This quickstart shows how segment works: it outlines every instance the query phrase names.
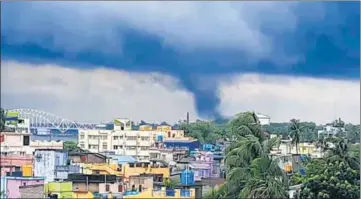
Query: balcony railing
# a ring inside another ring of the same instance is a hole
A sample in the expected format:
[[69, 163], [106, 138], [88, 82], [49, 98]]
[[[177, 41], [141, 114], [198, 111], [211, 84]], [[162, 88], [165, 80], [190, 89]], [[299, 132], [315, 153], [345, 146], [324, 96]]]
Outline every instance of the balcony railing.
[[121, 179], [115, 175], [93, 175], [75, 174], [69, 174], [68, 176], [68, 180], [74, 182], [81, 182], [96, 183], [100, 183], [105, 182], [110, 183], [121, 182]]

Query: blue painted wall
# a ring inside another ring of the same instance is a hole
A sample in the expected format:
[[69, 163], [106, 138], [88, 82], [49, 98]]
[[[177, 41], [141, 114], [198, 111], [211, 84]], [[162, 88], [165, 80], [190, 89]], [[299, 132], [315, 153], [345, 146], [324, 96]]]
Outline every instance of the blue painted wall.
[[197, 140], [193, 141], [186, 142], [182, 141], [164, 141], [165, 147], [168, 148], [181, 148], [185, 147], [186, 148], [190, 151], [194, 151], [195, 149], [199, 149], [201, 145], [201, 143]]
[[56, 166], [64, 166], [67, 164], [68, 156], [67, 152], [62, 151], [50, 150], [36, 150], [34, 156], [34, 176], [41, 177], [46, 177], [45, 181], [46, 183], [52, 181], [56, 178]]

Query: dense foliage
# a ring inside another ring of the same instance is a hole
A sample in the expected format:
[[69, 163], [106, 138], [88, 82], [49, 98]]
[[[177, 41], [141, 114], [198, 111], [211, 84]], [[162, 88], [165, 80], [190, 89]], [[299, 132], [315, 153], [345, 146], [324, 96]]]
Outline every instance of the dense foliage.
[[[209, 131], [214, 133], [219, 137], [225, 138], [235, 141], [225, 150], [226, 183], [217, 188], [210, 191], [204, 198], [288, 198], [288, 193], [289, 185], [296, 184], [303, 184], [301, 191], [298, 197], [302, 198], [327, 198], [336, 196], [351, 198], [359, 197], [359, 148], [351, 147], [350, 142], [347, 142], [348, 135], [337, 135], [335, 138], [318, 140], [316, 132], [319, 129], [312, 123], [304, 123], [294, 119], [284, 127], [287, 131], [287, 137], [291, 137], [295, 146], [299, 143], [305, 140], [305, 134], [315, 134], [311, 141], [316, 142], [318, 146], [322, 148], [326, 157], [322, 159], [306, 159], [304, 163], [306, 166], [306, 175], [302, 176], [298, 174], [293, 175], [290, 182], [283, 171], [278, 165], [277, 159], [272, 158], [269, 154], [272, 148], [279, 146], [282, 133], [275, 133], [281, 135], [270, 139], [264, 134], [264, 130], [272, 126], [261, 127], [254, 113], [247, 112], [239, 114], [225, 126], [222, 127], [227, 130]], [[217, 125], [207, 125], [203, 123], [182, 126], [187, 129], [187, 134], [196, 133], [199, 137], [203, 136], [200, 126], [216, 129]], [[205, 134], [202, 141], [206, 141], [209, 135]], [[333, 147], [328, 146], [331, 141], [333, 143]]]
[[360, 198], [360, 179], [359, 152], [360, 150], [359, 145], [350, 145], [345, 139], [333, 139], [334, 147], [327, 149], [325, 157], [320, 159], [313, 159], [306, 164], [306, 176], [297, 175], [293, 175], [291, 179], [291, 184], [303, 184], [300, 194], [300, 199], [313, 198]]
[[[183, 121], [173, 127], [184, 130], [186, 135], [197, 138], [203, 143], [214, 143], [218, 138], [222, 138], [231, 139], [238, 132], [234, 124], [237, 122], [235, 118], [234, 120], [227, 121], [229, 120], [217, 121], [203, 121], [199, 120], [193, 123], [188, 124]], [[291, 137], [295, 138], [293, 142], [301, 143], [304, 142], [318, 142], [318, 138], [317, 131], [322, 129], [322, 126], [318, 126], [313, 122], [304, 122], [294, 119], [289, 122], [281, 123], [272, 123], [269, 125], [265, 125], [261, 127], [263, 131], [272, 134], [280, 135], [284, 139]], [[353, 143], [359, 142], [360, 138], [360, 125], [345, 124], [344, 128], [347, 133], [341, 133], [336, 136], [346, 138]]]
[[[316, 166], [318, 170], [314, 170], [314, 174], [308, 176], [303, 182], [304, 184], [300, 196], [301, 199], [305, 198], [355, 198], [359, 198], [360, 194], [360, 174], [359, 170], [350, 169], [352, 168], [348, 164], [342, 161], [336, 161], [334, 162], [324, 163]], [[311, 164], [317, 164], [316, 162]]]
[[232, 136], [231, 139], [235, 141], [225, 151], [226, 155], [225, 162], [227, 182], [217, 189], [211, 191], [205, 198], [287, 198], [287, 188], [288, 184], [286, 176], [282, 169], [278, 165], [277, 161], [268, 155], [271, 149], [278, 146], [280, 142], [280, 137], [276, 137], [271, 139], [267, 139], [255, 114], [250, 112], [248, 112], [239, 114], [227, 124], [231, 127]]
[[0, 132], [2, 132], [5, 128], [5, 122], [6, 114], [4, 109], [2, 108], [0, 108]]
[[67, 141], [63, 142], [63, 149], [67, 151], [73, 151], [78, 150], [79, 147], [77, 146], [77, 142], [71, 141]]

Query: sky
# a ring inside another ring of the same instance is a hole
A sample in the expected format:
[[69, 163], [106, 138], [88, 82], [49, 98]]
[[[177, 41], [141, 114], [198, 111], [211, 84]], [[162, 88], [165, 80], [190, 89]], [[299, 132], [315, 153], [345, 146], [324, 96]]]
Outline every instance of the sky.
[[161, 2], [37, 2], [3, 2], [1, 8], [1, 106], [5, 108], [31, 108], [51, 113], [67, 119], [86, 122], [108, 121], [115, 118], [130, 118], [135, 121], [162, 122], [175, 123], [184, 118], [189, 111], [191, 121], [199, 119], [229, 118], [240, 112], [253, 111], [270, 116], [272, 122], [286, 122], [293, 118], [320, 123], [326, 123], [340, 117], [347, 122], [360, 124], [360, 2]]

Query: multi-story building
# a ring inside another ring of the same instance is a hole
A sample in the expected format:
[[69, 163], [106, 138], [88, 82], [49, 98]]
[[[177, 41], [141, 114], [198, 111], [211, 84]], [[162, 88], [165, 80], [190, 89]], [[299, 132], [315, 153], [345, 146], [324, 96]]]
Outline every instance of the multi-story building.
[[16, 172], [21, 171], [21, 168], [26, 165], [32, 165], [33, 163], [33, 155], [26, 154], [22, 155], [16, 154], [8, 154], [5, 156], [6, 155], [1, 155], [0, 158], [0, 164], [1, 176], [5, 176], [7, 172]]
[[31, 136], [30, 132], [11, 132], [7, 131], [5, 132], [1, 132], [0, 135], [0, 143], [1, 141], [0, 149], [2, 155], [13, 154], [17, 154], [21, 155], [28, 154], [32, 154], [33, 150], [30, 146], [30, 136]]
[[345, 132], [345, 128], [344, 127], [336, 126], [333, 124], [328, 124], [324, 126], [322, 130], [318, 130], [318, 137], [320, 138], [321, 135], [326, 138], [327, 137], [335, 136], [336, 134]]
[[68, 161], [68, 154], [66, 151], [60, 150], [42, 149], [40, 150], [36, 150], [34, 154], [34, 176], [42, 176], [46, 177], [46, 182], [50, 182], [55, 180], [56, 179], [62, 180], [67, 179], [69, 173], [79, 173], [80, 171], [80, 167], [76, 165], [69, 165], [70, 161]]
[[140, 126], [139, 130], [131, 130], [131, 121], [127, 119], [118, 119], [114, 121], [114, 129], [110, 130], [99, 129], [95, 130], [80, 130], [78, 136], [78, 144], [80, 148], [94, 152], [100, 153], [107, 151], [112, 151], [116, 154], [123, 155], [127, 155], [134, 156], [139, 161], [150, 160], [150, 148], [154, 146], [158, 142], [165, 142], [168, 140], [174, 140], [181, 141], [185, 140], [187, 142], [192, 139], [184, 137], [184, 131], [180, 130], [174, 130], [169, 126], [164, 125], [162, 126], [158, 126], [155, 130], [149, 125]]
[[135, 156], [139, 160], [149, 160], [149, 150], [152, 143], [152, 135], [150, 131], [141, 131], [119, 130], [79, 130], [79, 136], [78, 143], [80, 148], [88, 150], [92, 152], [96, 152], [113, 151], [117, 154]]

